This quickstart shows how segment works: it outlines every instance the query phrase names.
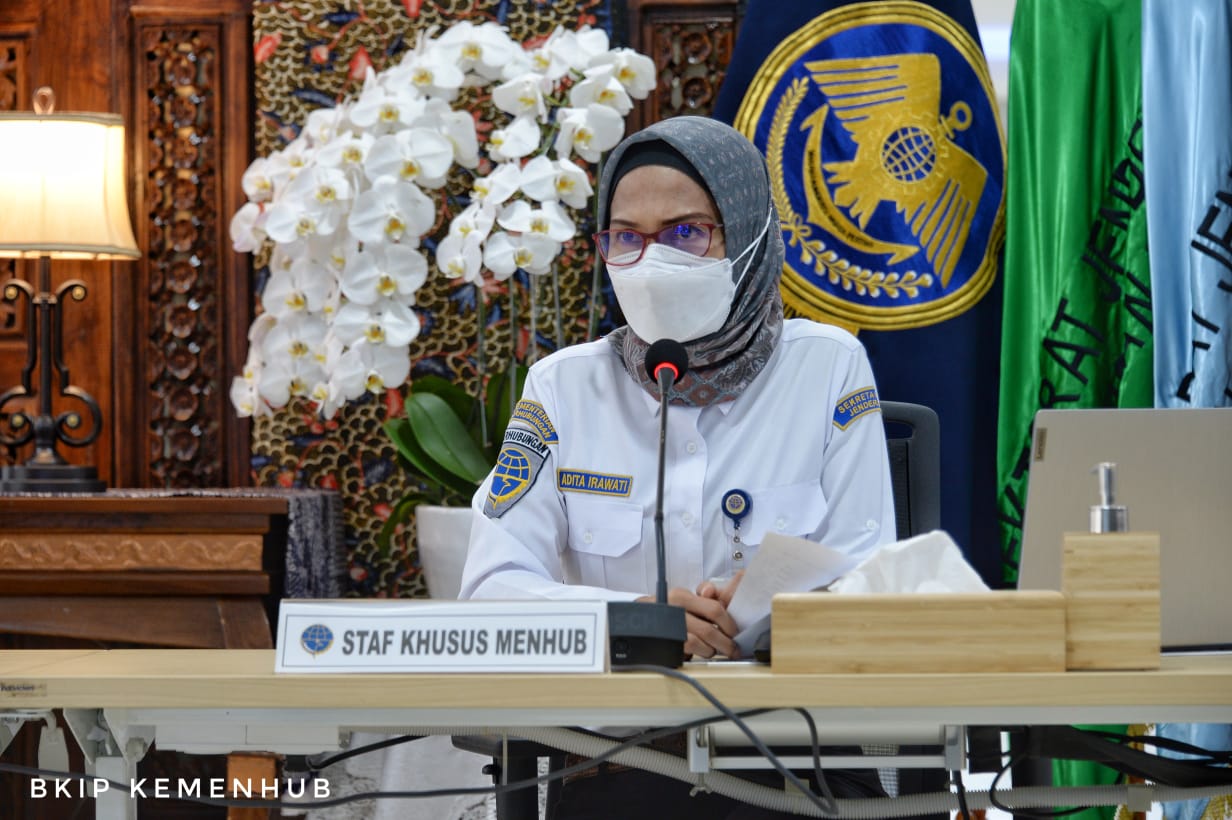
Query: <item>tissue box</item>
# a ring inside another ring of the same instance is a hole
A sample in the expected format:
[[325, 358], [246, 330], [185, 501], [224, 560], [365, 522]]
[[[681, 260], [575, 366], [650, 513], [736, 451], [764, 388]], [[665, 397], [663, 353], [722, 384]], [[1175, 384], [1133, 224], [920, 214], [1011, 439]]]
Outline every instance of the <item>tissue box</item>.
[[859, 594], [807, 593], [775, 595], [772, 602], [772, 668], [773, 672], [837, 674], [864, 673], [1060, 672], [1066, 669], [1065, 597], [1058, 591], [991, 591], [967, 593]]

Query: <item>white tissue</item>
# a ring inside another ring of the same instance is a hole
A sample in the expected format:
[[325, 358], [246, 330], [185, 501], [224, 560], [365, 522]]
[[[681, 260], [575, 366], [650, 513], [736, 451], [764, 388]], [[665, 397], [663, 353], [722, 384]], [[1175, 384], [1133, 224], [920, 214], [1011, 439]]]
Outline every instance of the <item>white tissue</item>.
[[976, 572], [967, 562], [953, 539], [943, 530], [936, 530], [884, 546], [832, 584], [829, 591], [841, 594], [866, 593], [956, 593], [985, 591], [989, 589]]

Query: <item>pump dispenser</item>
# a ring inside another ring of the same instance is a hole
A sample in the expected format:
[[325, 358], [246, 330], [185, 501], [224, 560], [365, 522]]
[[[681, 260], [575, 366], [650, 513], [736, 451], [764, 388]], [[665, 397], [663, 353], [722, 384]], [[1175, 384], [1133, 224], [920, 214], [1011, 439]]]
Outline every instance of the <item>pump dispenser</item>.
[[1115, 504], [1115, 476], [1116, 464], [1112, 462], [1100, 462], [1091, 471], [1098, 474], [1100, 503], [1090, 507], [1090, 533], [1101, 533], [1124, 532], [1128, 530], [1128, 511], [1126, 506]]

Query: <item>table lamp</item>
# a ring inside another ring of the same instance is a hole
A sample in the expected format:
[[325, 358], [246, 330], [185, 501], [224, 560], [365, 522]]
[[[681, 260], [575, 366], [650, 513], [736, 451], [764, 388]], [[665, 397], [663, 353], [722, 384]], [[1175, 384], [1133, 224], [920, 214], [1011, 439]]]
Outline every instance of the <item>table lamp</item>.
[[[127, 208], [124, 125], [118, 114], [54, 113], [54, 93], [45, 86], [34, 94], [34, 112], [0, 112], [0, 257], [38, 259], [38, 288], [17, 277], [0, 283], [4, 301], [16, 303], [24, 293], [26, 300], [26, 340], [28, 350], [20, 384], [0, 394], [0, 419], [8, 418], [0, 433], [0, 444], [13, 449], [33, 442], [34, 454], [24, 465], [5, 466], [0, 472], [0, 492], [99, 492], [105, 488], [94, 467], [68, 464], [57, 451], [58, 442], [74, 448], [89, 445], [102, 431], [102, 413], [95, 398], [71, 382], [63, 358], [62, 301], [67, 297], [79, 302], [87, 296], [85, 282], [73, 279], [52, 290], [50, 267], [51, 259], [131, 260], [139, 258]], [[58, 393], [71, 407], [52, 414], [53, 369], [58, 375]], [[37, 399], [37, 413], [31, 414], [31, 399]], [[37, 390], [30, 378], [38, 370]], [[88, 427], [81, 408], [89, 415]]]

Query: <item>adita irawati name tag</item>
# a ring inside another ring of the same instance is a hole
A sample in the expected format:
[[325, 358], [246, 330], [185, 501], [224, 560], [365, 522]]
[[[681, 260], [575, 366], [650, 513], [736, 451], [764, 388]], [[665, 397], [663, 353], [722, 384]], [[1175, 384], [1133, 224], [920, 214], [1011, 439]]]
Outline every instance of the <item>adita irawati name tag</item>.
[[279, 673], [464, 672], [602, 672], [606, 667], [607, 603], [600, 601], [370, 601], [282, 600], [280, 608], [275, 671]]

